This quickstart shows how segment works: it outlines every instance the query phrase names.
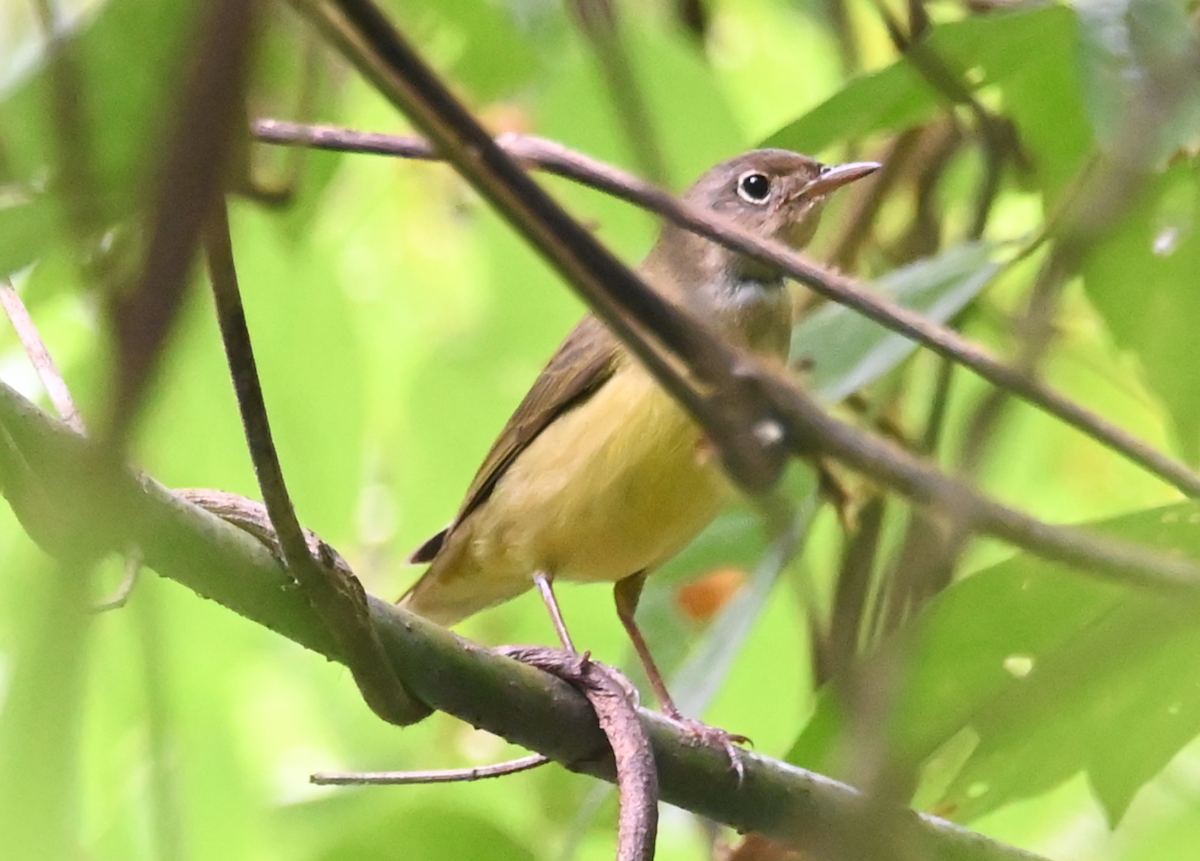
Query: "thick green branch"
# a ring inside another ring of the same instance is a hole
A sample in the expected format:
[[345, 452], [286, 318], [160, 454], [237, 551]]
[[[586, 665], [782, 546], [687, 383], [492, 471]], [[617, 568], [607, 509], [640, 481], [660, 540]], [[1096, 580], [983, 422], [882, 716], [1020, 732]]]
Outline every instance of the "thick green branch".
[[[104, 507], [104, 523], [114, 525], [107, 547], [115, 552], [136, 543], [148, 566], [200, 594], [331, 659], [339, 660], [331, 637], [270, 552], [253, 537], [203, 510], [183, 502], [151, 479], [90, 470], [94, 455], [87, 442], [0, 382], [0, 423], [10, 444], [0, 447], [0, 485], [19, 519], [50, 553], [62, 553], [70, 531], [62, 528], [80, 498]], [[476, 645], [374, 597], [370, 610], [388, 655], [405, 687], [427, 704], [558, 761], [575, 770], [612, 781], [613, 767], [595, 717], [583, 697], [562, 682]], [[760, 755], [746, 754], [744, 783], [740, 786], [722, 751], [690, 745], [677, 727], [656, 714], [642, 712], [653, 742], [663, 800], [741, 830], [756, 832], [803, 849], [835, 841], [845, 828], [863, 829], [863, 798], [853, 788]], [[899, 809], [878, 825], [894, 858], [920, 857], [932, 861], [1029, 861], [1037, 857], [934, 818]]]

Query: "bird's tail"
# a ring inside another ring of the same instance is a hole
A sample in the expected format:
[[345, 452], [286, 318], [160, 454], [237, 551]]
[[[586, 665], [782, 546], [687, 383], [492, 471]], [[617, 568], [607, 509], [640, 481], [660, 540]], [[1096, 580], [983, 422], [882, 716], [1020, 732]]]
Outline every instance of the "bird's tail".
[[426, 571], [417, 581], [397, 602], [399, 606], [443, 626], [450, 627], [475, 613], [507, 601], [532, 587], [532, 578], [527, 576], [497, 576], [500, 572], [482, 570], [469, 555], [458, 552], [459, 548], [444, 547]]

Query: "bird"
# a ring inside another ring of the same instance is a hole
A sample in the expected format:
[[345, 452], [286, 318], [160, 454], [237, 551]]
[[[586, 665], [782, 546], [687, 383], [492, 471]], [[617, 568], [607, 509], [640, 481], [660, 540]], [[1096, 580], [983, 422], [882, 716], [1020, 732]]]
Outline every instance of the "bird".
[[[409, 561], [430, 566], [398, 602], [401, 607], [446, 627], [536, 587], [542, 595], [564, 648], [575, 650], [554, 594], [555, 581], [613, 583], [616, 607], [665, 714], [679, 722], [688, 722], [675, 705], [634, 618], [646, 576], [695, 539], [735, 494], [701, 428], [597, 317], [589, 314], [566, 337], [502, 430], [478, 470], [452, 523], [416, 549]], [[788, 353], [793, 322], [792, 299], [780, 271], [668, 221], [638, 271], [649, 287], [703, 321], [715, 334], [761, 358], [782, 364]], [[828, 194], [879, 169], [873, 161], [826, 166], [813, 158], [783, 149], [759, 149], [728, 159], [704, 173], [682, 196], [685, 203], [729, 220], [756, 235], [801, 249], [812, 239]]]

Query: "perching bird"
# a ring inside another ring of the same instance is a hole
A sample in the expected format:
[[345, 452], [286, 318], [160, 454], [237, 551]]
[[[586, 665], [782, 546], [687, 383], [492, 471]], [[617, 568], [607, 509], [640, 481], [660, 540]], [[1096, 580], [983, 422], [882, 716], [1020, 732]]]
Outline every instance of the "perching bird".
[[[400, 601], [401, 606], [445, 626], [539, 586], [566, 648], [572, 647], [551, 589], [553, 581], [614, 582], [617, 608], [667, 714], [680, 719], [633, 618], [646, 574], [676, 554], [712, 521], [734, 492], [698, 426], [598, 319], [588, 314], [568, 335], [499, 435], [475, 477], [452, 524], [419, 547], [410, 560], [432, 564]], [[668, 222], [639, 270], [642, 278], [665, 297], [690, 311], [728, 341], [777, 362], [787, 357], [792, 324], [792, 304], [781, 272]], [[739, 156], [713, 167], [684, 194], [684, 202], [727, 218], [757, 235], [801, 248], [812, 238], [827, 194], [878, 169], [872, 162], [825, 167], [807, 156], [766, 148]]]

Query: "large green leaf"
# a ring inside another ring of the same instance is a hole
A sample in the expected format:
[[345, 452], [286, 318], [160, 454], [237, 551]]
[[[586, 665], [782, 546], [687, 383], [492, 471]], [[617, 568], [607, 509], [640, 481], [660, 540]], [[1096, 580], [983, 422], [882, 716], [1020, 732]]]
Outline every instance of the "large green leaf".
[[1088, 295], [1102, 315], [1119, 345], [1133, 351], [1143, 368], [1147, 385], [1160, 396], [1185, 444], [1185, 451], [1194, 458], [1200, 445], [1200, 390], [1193, 371], [1195, 352], [1195, 323], [1200, 317], [1200, 292], [1196, 288], [1196, 274], [1200, 269], [1200, 242], [1196, 235], [1196, 168], [1191, 162], [1179, 162], [1162, 175], [1150, 179], [1125, 218], [1107, 238], [1093, 246], [1082, 268]]
[[79, 756], [90, 625], [87, 610], [89, 573], [74, 566], [41, 573], [52, 578], [27, 621], [12, 663], [3, 709], [0, 713], [0, 831], [4, 832], [5, 852], [16, 858], [66, 858], [76, 856], [80, 838], [75, 813], [79, 804]]
[[[1090, 138], [1081, 106], [1073, 60], [1076, 28], [1076, 13], [1065, 7], [1049, 5], [969, 18], [936, 26], [917, 50], [961, 81], [973, 80], [968, 71], [976, 70], [977, 89], [994, 86], [1000, 91], [1045, 188], [1059, 188], [1077, 169]], [[877, 133], [897, 132], [932, 119], [951, 108], [950, 102], [904, 57], [881, 70], [856, 79], [818, 107], [770, 137], [766, 144], [816, 153], [840, 141], [853, 141]]]
[[[1200, 731], [1200, 635], [1192, 605], [1132, 591], [1023, 554], [959, 582], [936, 599], [908, 632], [879, 646], [881, 653], [903, 656], [893, 709], [884, 729], [893, 761], [906, 769], [956, 758], [961, 766], [936, 804], [938, 811], [966, 821], [1014, 800], [1044, 791], [1085, 770], [1112, 820], [1120, 817], [1136, 791]], [[1194, 557], [1200, 556], [1200, 510], [1191, 503], [1135, 513], [1100, 524], [1096, 531]], [[828, 694], [787, 757], [793, 763], [838, 774], [846, 770], [836, 754], [847, 732], [842, 705]]]
[[1195, 57], [1200, 50], [1200, 42], [1184, 5], [1173, 0], [1086, 0], [1077, 5], [1081, 23], [1079, 39], [1081, 78], [1085, 104], [1099, 144], [1110, 151], [1120, 150], [1122, 159], [1132, 157], [1142, 164], [1160, 166], [1179, 149], [1192, 146], [1200, 132], [1200, 91]]
[[[892, 332], [843, 305], [831, 303], [804, 318], [793, 331], [791, 364], [811, 368], [805, 382], [821, 399], [829, 403], [840, 401], [894, 368], [917, 348], [914, 341]], [[873, 290], [903, 307], [917, 312], [934, 321], [945, 322], [962, 310], [986, 285], [1001, 267], [991, 259], [995, 249], [988, 243], [971, 243], [953, 248], [936, 257], [915, 262], [876, 280], [872, 286]]]

